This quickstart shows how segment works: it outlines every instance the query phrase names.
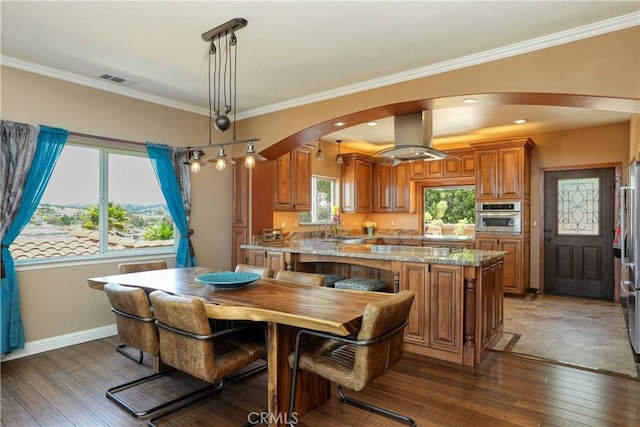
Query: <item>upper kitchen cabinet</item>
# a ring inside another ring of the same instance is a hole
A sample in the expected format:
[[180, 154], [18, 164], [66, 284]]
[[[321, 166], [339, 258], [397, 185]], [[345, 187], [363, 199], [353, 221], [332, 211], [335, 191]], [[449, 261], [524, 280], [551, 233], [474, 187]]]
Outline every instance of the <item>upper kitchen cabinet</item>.
[[274, 199], [274, 210], [279, 211], [311, 211], [311, 148], [304, 146], [280, 157], [276, 161], [276, 183]]
[[451, 179], [449, 178], [471, 177], [475, 176], [475, 168], [476, 156], [473, 150], [464, 149], [460, 150], [447, 150], [448, 157], [441, 160], [410, 162], [410, 180], [418, 180], [444, 178]]
[[381, 164], [374, 164], [373, 169], [373, 212], [410, 212], [410, 185], [409, 174], [410, 162], [393, 166]]
[[341, 206], [342, 212], [348, 213], [367, 212], [372, 212], [372, 190], [373, 164], [368, 156], [357, 153], [351, 153], [342, 155], [344, 162], [342, 166], [341, 179], [342, 186], [341, 197], [342, 201]]
[[476, 183], [476, 201], [495, 201], [501, 199], [530, 199], [530, 152], [534, 145], [530, 138], [513, 140], [470, 144], [475, 151]]

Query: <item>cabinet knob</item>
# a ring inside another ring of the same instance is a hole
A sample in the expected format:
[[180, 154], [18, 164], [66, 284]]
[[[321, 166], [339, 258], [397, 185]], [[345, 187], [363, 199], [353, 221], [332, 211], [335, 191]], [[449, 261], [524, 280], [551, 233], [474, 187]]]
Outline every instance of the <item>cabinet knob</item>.
[[550, 237], [546, 237], [545, 239], [546, 241], [550, 241], [553, 239]]

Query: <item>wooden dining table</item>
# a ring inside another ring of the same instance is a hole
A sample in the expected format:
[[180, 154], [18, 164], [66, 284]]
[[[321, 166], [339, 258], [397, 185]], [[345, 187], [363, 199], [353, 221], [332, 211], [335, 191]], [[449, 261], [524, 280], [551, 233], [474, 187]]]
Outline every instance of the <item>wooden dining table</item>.
[[[148, 292], [160, 290], [179, 295], [198, 298], [203, 301], [208, 316], [213, 319], [267, 322], [268, 336], [268, 416], [270, 425], [284, 425], [289, 408], [291, 372], [288, 363], [288, 355], [294, 351], [296, 333], [301, 328], [316, 330], [343, 336], [347, 336], [359, 330], [362, 317], [366, 305], [390, 297], [390, 293], [344, 290], [306, 285], [272, 279], [260, 279], [238, 289], [220, 289], [195, 280], [202, 274], [221, 271], [213, 268], [194, 267], [158, 270], [91, 278], [87, 279], [90, 288], [103, 290], [104, 285], [111, 282], [141, 288]], [[322, 378], [302, 370], [298, 376], [298, 385], [294, 412], [298, 418], [317, 407], [330, 398], [330, 383]]]

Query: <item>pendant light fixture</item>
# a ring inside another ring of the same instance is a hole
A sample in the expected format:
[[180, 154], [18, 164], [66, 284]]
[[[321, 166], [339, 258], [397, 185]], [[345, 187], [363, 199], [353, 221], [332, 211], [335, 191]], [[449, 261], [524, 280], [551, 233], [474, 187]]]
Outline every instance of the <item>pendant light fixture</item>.
[[342, 141], [343, 140], [336, 140], [336, 142], [338, 145], [338, 153], [335, 159], [335, 162], [338, 164], [343, 164], [344, 162], [344, 160], [340, 153], [340, 145]]
[[323, 160], [325, 157], [323, 151], [322, 153], [321, 144], [321, 139], [318, 139], [318, 150], [315, 155], [314, 158], [316, 160]]
[[[209, 111], [208, 123], [209, 131], [209, 144], [197, 147], [189, 147], [189, 160], [183, 163], [190, 165], [192, 172], [197, 173], [202, 166], [209, 166], [209, 163], [214, 163], [218, 171], [223, 171], [227, 166], [236, 162], [225, 155], [225, 146], [243, 143], [248, 143], [247, 151], [237, 158], [244, 161], [247, 168], [252, 168], [256, 161], [266, 161], [267, 159], [256, 153], [253, 144], [260, 138], [252, 138], [240, 140], [236, 140], [237, 86], [237, 42], [236, 31], [247, 26], [247, 20], [240, 18], [235, 18], [201, 35], [202, 39], [209, 43], [208, 54], [208, 89]], [[232, 140], [227, 142], [212, 144], [212, 126], [222, 133], [232, 128]], [[211, 147], [218, 147], [217, 155], [203, 162], [204, 150]], [[233, 113], [233, 121], [228, 115]]]
[[193, 173], [198, 173], [202, 167], [208, 167], [210, 166], [207, 162], [202, 159], [203, 154], [204, 156], [204, 151], [200, 149], [191, 149], [189, 152], [189, 161], [183, 163], [190, 165], [190, 168]]
[[247, 149], [244, 153], [239, 156], [235, 158], [236, 160], [243, 161], [247, 168], [252, 169], [255, 165], [256, 161], [266, 161], [267, 159], [259, 154], [255, 152], [253, 143], [249, 141]]

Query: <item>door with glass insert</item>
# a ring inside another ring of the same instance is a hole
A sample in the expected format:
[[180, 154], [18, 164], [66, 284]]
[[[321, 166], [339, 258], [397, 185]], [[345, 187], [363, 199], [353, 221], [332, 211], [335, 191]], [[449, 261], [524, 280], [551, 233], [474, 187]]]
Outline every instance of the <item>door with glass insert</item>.
[[603, 168], [566, 171], [557, 171], [545, 172], [544, 179], [544, 289], [546, 293], [609, 299], [613, 299], [613, 252], [612, 247], [614, 227], [615, 175], [613, 168]]

